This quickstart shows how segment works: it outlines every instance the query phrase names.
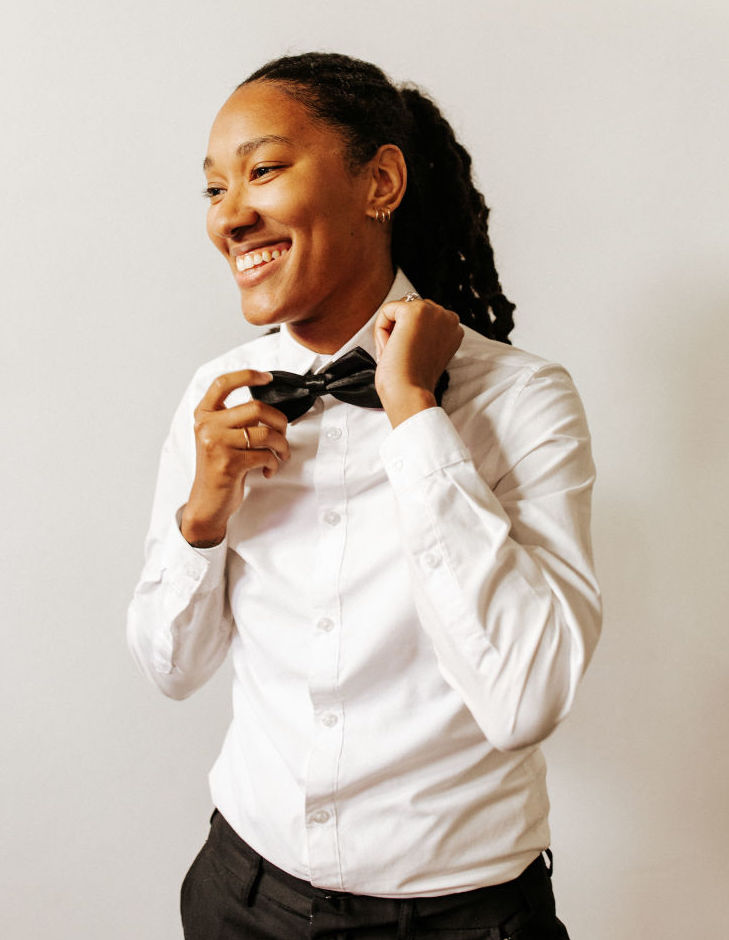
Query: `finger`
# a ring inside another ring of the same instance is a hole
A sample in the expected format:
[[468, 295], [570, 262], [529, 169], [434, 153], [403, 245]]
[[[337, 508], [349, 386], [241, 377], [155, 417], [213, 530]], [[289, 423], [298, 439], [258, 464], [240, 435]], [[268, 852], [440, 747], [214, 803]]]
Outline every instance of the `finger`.
[[382, 306], [375, 321], [375, 334], [385, 343], [395, 327], [397, 321], [406, 318], [411, 322], [429, 311], [434, 307], [438, 308], [430, 301], [420, 298], [410, 301], [402, 300], [390, 301]]
[[396, 321], [399, 312], [404, 303], [399, 301], [391, 301], [381, 306], [376, 322], [381, 324], [386, 329], [389, 323], [389, 329], [392, 329]]
[[415, 318], [424, 308], [426, 302], [421, 300], [409, 302], [402, 300], [388, 302], [381, 308], [375, 321], [374, 330], [374, 337], [378, 361], [381, 356], [398, 322], [402, 323], [406, 322], [413, 323]]
[[225, 465], [225, 470], [228, 476], [244, 475], [257, 468], [268, 468], [270, 472], [276, 472], [279, 468], [281, 462], [274, 452], [268, 449], [262, 449], [246, 448], [244, 438], [240, 431], [225, 433], [236, 436], [234, 438], [219, 442], [225, 445], [225, 458], [221, 458], [221, 465]]
[[373, 329], [373, 334], [375, 343], [377, 358], [379, 359], [387, 343], [395, 324], [395, 319], [390, 317], [385, 313], [383, 308], [377, 316]]
[[425, 309], [439, 306], [426, 298], [416, 297], [410, 300], [403, 298], [385, 303], [380, 309], [380, 313], [383, 314], [394, 322], [398, 316], [404, 313], [421, 312]]
[[250, 427], [259, 424], [266, 425], [285, 435], [288, 423], [286, 416], [278, 409], [271, 405], [255, 400], [243, 404], [232, 407], [221, 413], [221, 419], [227, 427]]
[[224, 408], [224, 401], [232, 391], [243, 386], [255, 386], [268, 384], [273, 378], [270, 372], [263, 372], [255, 370], [245, 369], [220, 375], [213, 381], [200, 402], [199, 407], [204, 410], [216, 410]]
[[243, 428], [226, 430], [221, 438], [221, 442], [233, 448], [240, 450], [270, 450], [281, 460], [287, 460], [290, 456], [290, 448], [287, 440], [282, 434], [266, 426], [250, 426]]
[[248, 451], [245, 458], [246, 464], [252, 469], [260, 467], [264, 475], [267, 479], [277, 473], [280, 467], [280, 462], [272, 451], [265, 449]]

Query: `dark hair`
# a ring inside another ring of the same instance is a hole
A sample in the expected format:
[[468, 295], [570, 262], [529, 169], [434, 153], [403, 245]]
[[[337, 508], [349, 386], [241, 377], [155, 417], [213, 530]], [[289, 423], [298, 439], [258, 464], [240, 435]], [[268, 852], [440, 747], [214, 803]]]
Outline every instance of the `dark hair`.
[[462, 322], [487, 337], [507, 343], [515, 307], [502, 293], [488, 233], [489, 210], [471, 178], [471, 158], [435, 104], [415, 86], [396, 87], [379, 68], [369, 63], [334, 53], [308, 53], [275, 59], [252, 73], [239, 87], [259, 80], [282, 85], [282, 90], [305, 105], [314, 117], [337, 129], [346, 141], [348, 159], [355, 168], [369, 160], [384, 143], [396, 144], [403, 152], [408, 170], [408, 186], [401, 205], [393, 215], [393, 263], [403, 269], [423, 296], [457, 312]]

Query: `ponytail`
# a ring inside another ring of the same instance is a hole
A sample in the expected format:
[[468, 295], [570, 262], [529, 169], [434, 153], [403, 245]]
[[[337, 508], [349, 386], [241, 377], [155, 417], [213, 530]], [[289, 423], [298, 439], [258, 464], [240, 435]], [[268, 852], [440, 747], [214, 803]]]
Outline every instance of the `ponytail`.
[[482, 195], [474, 186], [471, 174], [471, 156], [457, 140], [451, 127], [433, 102], [416, 88], [407, 85], [399, 92], [411, 117], [411, 139], [408, 188], [402, 205], [394, 217], [393, 258], [406, 271], [423, 295], [458, 313], [462, 323], [491, 338], [508, 343], [508, 335], [514, 325], [512, 316], [515, 306], [502, 293], [488, 232], [489, 210]]

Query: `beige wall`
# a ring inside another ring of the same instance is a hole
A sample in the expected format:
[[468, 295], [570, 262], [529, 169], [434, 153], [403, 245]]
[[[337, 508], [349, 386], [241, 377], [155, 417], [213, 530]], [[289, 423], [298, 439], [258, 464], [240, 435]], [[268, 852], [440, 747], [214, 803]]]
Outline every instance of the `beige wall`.
[[145, 0], [107, 4], [37, 0], [0, 14], [2, 208], [0, 266], [3, 406], [3, 630], [0, 934], [14, 939], [178, 940], [177, 884], [203, 837], [209, 806], [204, 776], [218, 748], [228, 715], [228, 670], [186, 703], [168, 702], [137, 678], [123, 640], [125, 607], [138, 572], [159, 446], [182, 387], [198, 363], [246, 337], [231, 279], [204, 240], [200, 164], [212, 114], [235, 83], [260, 62], [291, 49], [330, 48], [376, 60], [397, 79], [416, 79], [438, 98], [471, 150], [493, 214], [493, 235], [505, 289], [519, 304], [516, 344], [567, 364], [582, 391], [591, 421], [598, 472], [594, 542], [606, 599], [605, 635], [572, 716], [548, 744], [559, 906], [576, 939], [720, 937], [727, 925], [728, 629], [728, 252], [729, 242], [728, 9], [725, 0], [442, 2], [208, 2]]

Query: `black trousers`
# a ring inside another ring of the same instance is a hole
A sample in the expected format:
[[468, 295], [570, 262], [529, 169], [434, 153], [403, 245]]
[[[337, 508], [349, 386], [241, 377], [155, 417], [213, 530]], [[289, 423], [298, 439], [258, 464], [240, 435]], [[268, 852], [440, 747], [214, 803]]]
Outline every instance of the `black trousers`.
[[377, 898], [319, 889], [276, 868], [247, 845], [216, 810], [212, 818], [209, 837], [184, 879], [181, 892], [181, 909], [185, 940], [387, 940], [569, 940], [568, 933], [556, 916], [549, 869], [540, 855], [518, 878], [507, 883], [452, 895], [401, 900]]

